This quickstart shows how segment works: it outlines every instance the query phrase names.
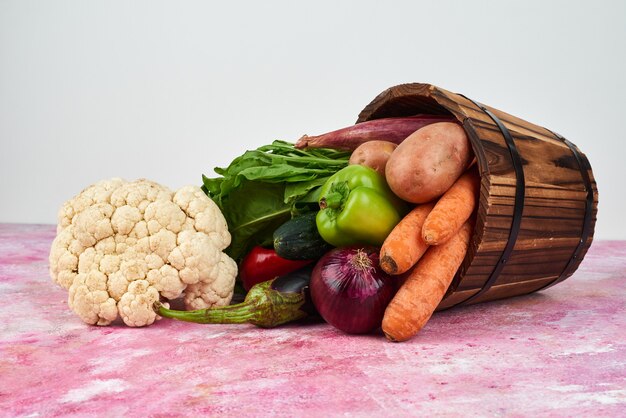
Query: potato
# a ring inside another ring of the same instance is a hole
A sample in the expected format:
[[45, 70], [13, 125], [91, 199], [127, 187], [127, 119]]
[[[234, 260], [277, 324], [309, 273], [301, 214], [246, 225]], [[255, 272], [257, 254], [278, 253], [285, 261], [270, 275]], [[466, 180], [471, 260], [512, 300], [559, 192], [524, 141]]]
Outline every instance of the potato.
[[390, 156], [397, 146], [395, 143], [387, 141], [377, 140], [372, 140], [364, 143], [358, 146], [353, 152], [349, 160], [349, 165], [363, 165], [372, 168], [384, 176], [385, 174], [385, 167]]
[[402, 199], [414, 203], [424, 203], [432, 200], [442, 195], [460, 176], [467, 167], [473, 157], [468, 138], [463, 128], [458, 123], [442, 122], [425, 126], [412, 134], [400, 144], [392, 154], [387, 163], [385, 173], [387, 183], [395, 194]]

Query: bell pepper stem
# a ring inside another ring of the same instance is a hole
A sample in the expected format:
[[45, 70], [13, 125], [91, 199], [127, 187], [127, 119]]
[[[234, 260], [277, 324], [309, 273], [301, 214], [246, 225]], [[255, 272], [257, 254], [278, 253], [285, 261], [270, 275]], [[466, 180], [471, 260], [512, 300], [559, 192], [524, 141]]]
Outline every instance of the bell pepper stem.
[[340, 181], [332, 184], [329, 191], [319, 202], [320, 207], [322, 210], [327, 208], [334, 209], [341, 209], [350, 192], [350, 190], [347, 181]]
[[338, 192], [331, 192], [321, 199], [319, 203], [321, 209], [331, 208], [333, 209], [337, 209], [341, 207], [343, 202], [344, 198], [342, 194]]

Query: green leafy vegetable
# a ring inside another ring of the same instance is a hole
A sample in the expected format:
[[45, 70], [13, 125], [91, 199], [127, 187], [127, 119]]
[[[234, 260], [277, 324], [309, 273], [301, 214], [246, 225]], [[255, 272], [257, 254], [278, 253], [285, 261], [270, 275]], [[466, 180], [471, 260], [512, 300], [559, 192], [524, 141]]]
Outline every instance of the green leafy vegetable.
[[203, 175], [203, 189], [217, 204], [226, 218], [232, 238], [231, 246], [226, 250], [230, 256], [238, 261], [254, 246], [271, 243], [273, 231], [286, 221], [293, 215], [316, 209], [320, 186], [333, 174], [347, 165], [350, 152], [322, 148], [307, 150], [295, 149], [293, 144], [282, 141], [274, 141], [273, 143], [245, 153], [234, 159], [228, 167], [213, 169], [222, 177], [210, 178]]

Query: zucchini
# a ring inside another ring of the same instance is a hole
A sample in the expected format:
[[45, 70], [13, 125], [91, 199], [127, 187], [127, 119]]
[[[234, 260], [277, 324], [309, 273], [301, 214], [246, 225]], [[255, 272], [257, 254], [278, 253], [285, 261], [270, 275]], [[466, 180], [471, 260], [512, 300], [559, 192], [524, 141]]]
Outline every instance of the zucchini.
[[333, 247], [324, 241], [317, 230], [316, 221], [317, 212], [310, 212], [305, 214], [295, 217], [281, 225], [273, 234], [274, 249], [279, 256], [286, 259], [295, 260], [311, 260], [319, 258]]

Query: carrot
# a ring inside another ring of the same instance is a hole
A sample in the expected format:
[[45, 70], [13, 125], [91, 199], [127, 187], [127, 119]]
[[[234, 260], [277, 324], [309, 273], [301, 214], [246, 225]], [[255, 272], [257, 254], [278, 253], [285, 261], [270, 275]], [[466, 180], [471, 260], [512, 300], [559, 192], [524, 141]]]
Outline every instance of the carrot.
[[396, 275], [404, 273], [412, 267], [426, 251], [428, 246], [423, 240], [421, 232], [424, 221], [433, 208], [434, 204], [428, 203], [429, 204], [418, 205], [412, 210], [397, 224], [384, 241], [380, 251], [380, 265], [383, 270], [389, 274]]
[[467, 251], [471, 234], [470, 222], [466, 222], [456, 235], [442, 245], [430, 247], [422, 258], [408, 275], [406, 282], [400, 288], [386, 309], [382, 323], [382, 329], [389, 341], [405, 341], [418, 333], [427, 322], [442, 299], [457, 271]]
[[422, 237], [425, 243], [429, 245], [439, 245], [445, 242], [453, 236], [469, 218], [473, 212], [476, 206], [479, 187], [479, 177], [475, 169], [465, 172], [440, 198], [424, 222], [422, 229]]

